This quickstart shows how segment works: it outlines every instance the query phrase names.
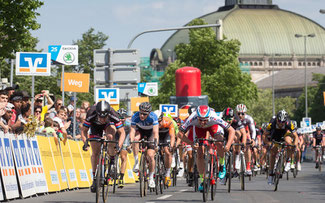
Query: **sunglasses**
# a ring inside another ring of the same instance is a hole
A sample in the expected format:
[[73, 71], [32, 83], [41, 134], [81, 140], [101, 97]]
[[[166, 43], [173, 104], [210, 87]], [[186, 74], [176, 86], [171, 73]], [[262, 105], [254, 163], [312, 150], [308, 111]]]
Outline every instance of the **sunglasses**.
[[63, 104], [61, 103], [57, 103], [58, 106], [61, 106]]
[[276, 122], [284, 124], [286, 121], [278, 121]]
[[35, 113], [41, 113], [41, 111], [35, 111]]
[[140, 112], [140, 115], [146, 116], [150, 113], [145, 112]]
[[245, 113], [236, 113], [239, 115], [245, 115]]

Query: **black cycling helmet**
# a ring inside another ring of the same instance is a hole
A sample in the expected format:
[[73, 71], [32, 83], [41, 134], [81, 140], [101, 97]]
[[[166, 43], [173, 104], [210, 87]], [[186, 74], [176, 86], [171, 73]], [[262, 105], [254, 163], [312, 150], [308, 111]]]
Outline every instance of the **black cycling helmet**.
[[284, 110], [280, 110], [277, 114], [276, 118], [278, 122], [286, 122], [288, 118], [288, 113]]
[[148, 102], [144, 102], [139, 105], [139, 110], [143, 112], [148, 112], [149, 114], [152, 110], [152, 107], [150, 103]]
[[317, 128], [316, 126], [316, 131], [321, 131], [321, 127], [319, 125]]
[[108, 102], [106, 101], [101, 101], [97, 103], [96, 108], [97, 115], [100, 117], [106, 117], [108, 114], [110, 110], [110, 106]]
[[222, 118], [225, 120], [232, 119], [234, 116], [234, 112], [232, 108], [228, 107], [224, 109], [222, 114]]
[[119, 114], [119, 118], [121, 119], [125, 119], [123, 118], [127, 117], [127, 110], [123, 109], [125, 108], [121, 108], [116, 112]]
[[188, 114], [191, 115], [194, 111], [195, 113], [195, 111], [197, 108], [197, 106], [193, 105], [191, 105], [188, 109]]

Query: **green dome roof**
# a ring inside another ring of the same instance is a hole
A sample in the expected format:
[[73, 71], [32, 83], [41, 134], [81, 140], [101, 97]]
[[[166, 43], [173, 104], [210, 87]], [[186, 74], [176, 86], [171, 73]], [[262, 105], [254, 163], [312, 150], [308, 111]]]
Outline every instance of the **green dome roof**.
[[[313, 38], [307, 38], [307, 54], [314, 56], [321, 56], [325, 54], [325, 30], [322, 26], [307, 18], [298, 14], [288, 11], [280, 9], [274, 5], [266, 7], [260, 7], [256, 6], [248, 7], [243, 7], [239, 5], [236, 5], [232, 7], [221, 7], [218, 11], [199, 17], [205, 20], [209, 24], [215, 24], [220, 18], [223, 22], [223, 34], [229, 39], [238, 39], [241, 43], [240, 56], [249, 56], [271, 54], [277, 53], [283, 55], [304, 55], [304, 45], [303, 38], [296, 38], [295, 34], [307, 35], [313, 33], [317, 36]], [[171, 54], [170, 50], [174, 50], [176, 44], [189, 42], [188, 34], [188, 30], [182, 30], [174, 33], [165, 43], [161, 49], [165, 59]]]

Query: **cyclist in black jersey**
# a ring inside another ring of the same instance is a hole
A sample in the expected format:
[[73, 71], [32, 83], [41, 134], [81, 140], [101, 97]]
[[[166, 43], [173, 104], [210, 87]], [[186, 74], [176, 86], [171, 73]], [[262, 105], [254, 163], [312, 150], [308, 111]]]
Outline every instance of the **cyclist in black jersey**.
[[[118, 149], [115, 149], [115, 144], [108, 144], [108, 152], [112, 159], [116, 152], [119, 152], [123, 144], [125, 137], [125, 133], [123, 125], [119, 118], [118, 113], [110, 106], [108, 102], [104, 101], [100, 101], [95, 105], [90, 107], [83, 125], [81, 133], [82, 139], [84, 143], [83, 150], [86, 151], [90, 148], [87, 139], [90, 138], [96, 138], [101, 139], [104, 135], [103, 131], [108, 140], [114, 140], [115, 133], [118, 132], [120, 136], [118, 144]], [[100, 143], [96, 142], [92, 142], [90, 143], [92, 150], [91, 161], [93, 174], [93, 178], [97, 167], [100, 151]], [[96, 192], [96, 186], [94, 180], [91, 188], [91, 192]]]
[[[263, 135], [264, 142], [271, 146], [271, 141], [274, 140], [278, 142], [286, 141], [286, 144], [293, 145], [298, 146], [298, 136], [295, 128], [292, 122], [289, 120], [287, 112], [284, 110], [280, 110], [277, 114], [276, 118], [272, 118], [268, 125], [267, 126], [265, 131]], [[269, 173], [268, 184], [270, 185], [274, 184], [273, 181], [273, 177], [271, 176], [274, 176], [273, 171], [275, 159], [275, 157], [278, 151], [278, 147], [279, 146], [275, 145], [271, 148], [270, 159], [270, 164]], [[289, 148], [288, 147], [287, 154], [287, 158], [293, 160], [293, 150]], [[295, 167], [294, 166], [293, 162], [289, 163], [286, 164], [285, 170], [289, 170], [291, 166]], [[271, 135], [271, 140], [269, 140], [265, 139], [270, 135]]]
[[[313, 133], [313, 147], [317, 146], [321, 145], [320, 146], [324, 147], [325, 145], [325, 134], [321, 131], [321, 127], [316, 127], [316, 131], [314, 132]], [[315, 150], [315, 157], [318, 157], [318, 152], [319, 151]], [[318, 168], [319, 166], [319, 164], [316, 159], [316, 167], [314, 168]], [[324, 150], [324, 149], [325, 148], [321, 149]], [[323, 151], [322, 153], [324, 153]]]

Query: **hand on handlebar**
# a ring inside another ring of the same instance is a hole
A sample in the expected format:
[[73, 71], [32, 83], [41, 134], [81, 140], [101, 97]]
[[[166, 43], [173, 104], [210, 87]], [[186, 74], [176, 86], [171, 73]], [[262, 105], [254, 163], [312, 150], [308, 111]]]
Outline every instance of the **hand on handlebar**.
[[82, 151], [88, 151], [88, 150], [90, 146], [87, 140], [84, 144], [82, 149], [84, 150]]

